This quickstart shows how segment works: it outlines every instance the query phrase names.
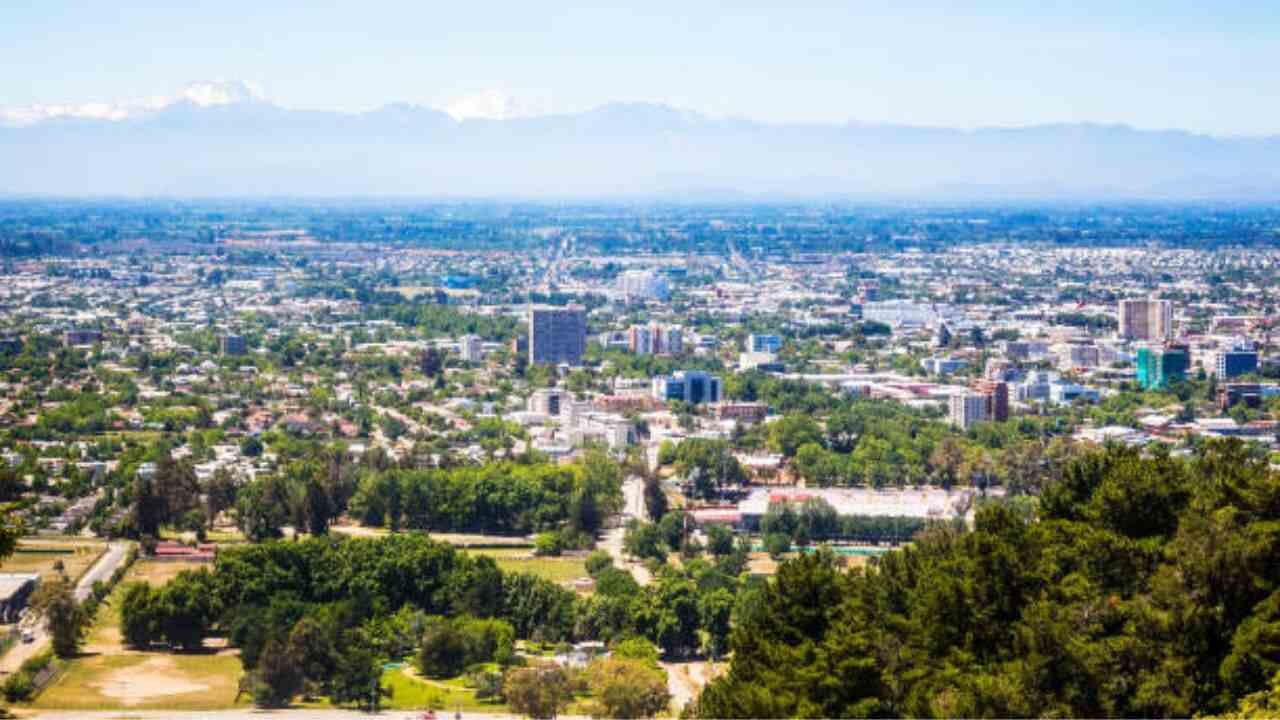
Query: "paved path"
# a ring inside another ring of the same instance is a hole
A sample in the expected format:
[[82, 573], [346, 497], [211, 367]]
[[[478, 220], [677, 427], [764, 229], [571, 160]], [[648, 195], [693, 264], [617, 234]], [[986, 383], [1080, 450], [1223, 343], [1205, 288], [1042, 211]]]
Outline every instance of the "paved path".
[[[138, 710], [108, 710], [86, 711], [62, 710], [37, 710], [14, 708], [17, 717], [44, 720], [258, 720], [264, 718], [278, 718], [282, 720], [353, 720], [357, 718], [379, 718], [387, 720], [421, 720], [424, 711], [385, 710], [375, 714], [353, 710], [331, 709], [304, 709], [264, 710], [249, 708], [208, 711]], [[512, 714], [478, 713], [465, 712], [461, 714], [462, 720], [507, 720], [526, 716]], [[677, 711], [693, 696], [673, 697], [673, 705]], [[453, 720], [456, 715], [445, 711], [435, 713], [438, 720]], [[588, 720], [582, 716], [561, 715], [559, 720]]]
[[610, 554], [617, 566], [630, 571], [640, 585], [648, 585], [652, 580], [651, 574], [645, 566], [628, 559], [623, 550], [623, 543], [626, 522], [632, 519], [647, 519], [647, 512], [644, 502], [644, 484], [642, 479], [636, 476], [631, 476], [623, 484], [624, 502], [622, 526], [607, 531], [599, 546]]
[[123, 542], [109, 544], [106, 553], [85, 573], [77, 584], [74, 592], [77, 602], [83, 602], [89, 598], [92, 593], [93, 586], [97, 581], [107, 582], [116, 569], [124, 562], [128, 552], [129, 544]]
[[[129, 544], [124, 542], [110, 543], [107, 550], [81, 578], [75, 587], [74, 595], [78, 602], [83, 602], [91, 595], [94, 582], [99, 580], [106, 581], [124, 561], [128, 552]], [[34, 631], [34, 640], [30, 642], [19, 641], [0, 658], [0, 676], [16, 672], [23, 662], [39, 653], [48, 644], [49, 636], [45, 625], [42, 621]]]
[[701, 689], [696, 687], [688, 674], [687, 663], [676, 663], [660, 662], [661, 666], [666, 673], [668, 690], [671, 696], [671, 707], [674, 713], [678, 716], [682, 709], [695, 698]]

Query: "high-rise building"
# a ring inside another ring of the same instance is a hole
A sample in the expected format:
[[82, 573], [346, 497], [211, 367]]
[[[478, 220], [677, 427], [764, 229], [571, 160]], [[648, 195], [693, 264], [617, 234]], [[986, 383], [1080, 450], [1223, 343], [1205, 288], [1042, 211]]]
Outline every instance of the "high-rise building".
[[666, 301], [670, 294], [667, 280], [656, 272], [645, 270], [631, 270], [620, 274], [617, 281], [619, 291], [629, 299]]
[[747, 339], [745, 351], [753, 353], [776, 353], [781, 349], [782, 341], [779, 336], [770, 334], [750, 334]]
[[1136, 379], [1140, 386], [1149, 390], [1167, 387], [1171, 383], [1185, 380], [1187, 371], [1190, 367], [1190, 350], [1184, 345], [1170, 343], [1162, 346], [1145, 346], [1138, 349], [1136, 360]]
[[1001, 380], [984, 379], [975, 382], [971, 388], [984, 398], [986, 419], [999, 422], [1007, 421], [1009, 417], [1009, 395], [1008, 384]]
[[1141, 341], [1163, 341], [1173, 338], [1173, 310], [1171, 301], [1155, 299], [1125, 299], [1118, 302], [1118, 334], [1122, 339]]
[[652, 332], [650, 326], [640, 325], [632, 325], [628, 331], [629, 348], [631, 352], [638, 354], [654, 354], [654, 337]]
[[670, 355], [680, 355], [684, 352], [683, 347], [683, 328], [678, 325], [666, 326], [664, 338], [664, 346], [661, 352]]
[[247, 343], [245, 337], [240, 335], [230, 335], [224, 335], [221, 339], [221, 351], [223, 355], [243, 355], [247, 353]]
[[483, 357], [482, 348], [482, 341], [478, 336], [472, 335], [465, 335], [459, 339], [458, 345], [459, 353], [462, 360], [471, 363], [476, 363], [481, 361]]
[[683, 353], [683, 345], [682, 328], [678, 326], [664, 326], [657, 323], [651, 323], [647, 325], [632, 325], [628, 330], [628, 346], [631, 352], [638, 354], [654, 354], [677, 355]]
[[559, 364], [580, 365], [586, 348], [586, 311], [580, 307], [562, 308], [536, 308], [531, 311], [529, 335], [530, 363], [535, 364]]
[[988, 419], [986, 414], [987, 406], [987, 398], [983, 395], [975, 393], [958, 392], [950, 396], [950, 420], [952, 425], [959, 429], [966, 429], [978, 422]]
[[651, 384], [651, 393], [654, 398], [660, 401], [680, 400], [692, 404], [720, 402], [721, 398], [721, 383], [720, 378], [701, 371], [679, 371], [671, 375], [655, 377]]

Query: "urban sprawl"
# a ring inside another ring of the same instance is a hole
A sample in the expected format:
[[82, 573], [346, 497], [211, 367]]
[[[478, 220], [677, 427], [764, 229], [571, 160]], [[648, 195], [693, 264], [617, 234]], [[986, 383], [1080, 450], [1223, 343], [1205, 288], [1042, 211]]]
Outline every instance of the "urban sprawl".
[[[1077, 591], [1082, 636], [1163, 642], [1137, 609], [1164, 603], [1160, 583], [1200, 582], [1161, 568], [1184, 561], [1160, 542], [1207, 548], [1236, 530], [1189, 535], [1187, 516], [1214, 523], [1230, 492], [1200, 501], [1197, 481], [1178, 492], [1102, 490], [1114, 476], [1209, 477], [1216, 467], [1244, 467], [1271, 479], [1280, 407], [1280, 358], [1275, 343], [1280, 252], [1266, 246], [1117, 239], [993, 236], [979, 211], [824, 247], [810, 217], [707, 212], [694, 225], [612, 209], [613, 235], [588, 211], [561, 226], [550, 212], [512, 227], [484, 215], [490, 243], [394, 237], [396, 220], [368, 209], [375, 237], [352, 237], [345, 224], [238, 222], [222, 207], [172, 241], [114, 232], [78, 243], [72, 217], [44, 235], [23, 219], [0, 263], [0, 502], [17, 545], [0, 566], [0, 678], [8, 701], [40, 710], [277, 707], [326, 699], [332, 705], [553, 716], [928, 714], [1174, 714], [1228, 709], [1272, 680], [1280, 657], [1238, 634], [1276, 588], [1274, 548], [1254, 558], [1267, 580], [1220, 601], [1204, 668], [1178, 665], [1188, 688], [1159, 701], [1136, 690], [1166, 655], [1125, 655], [1133, 684], [1102, 704], [1102, 694], [995, 706], [990, 685], [964, 685], [968, 706], [923, 681], [898, 693], [883, 682], [898, 669], [953, 650], [958, 673], [1024, 674], [973, 649], [1019, 641], [981, 634], [1028, 621], [1025, 605]], [[787, 636], [784, 595], [933, 574], [1000, 582], [1011, 566], [1047, 575], [1000, 594], [1018, 606], [957, 591], [947, 599], [825, 600], [878, 633], [875, 671], [830, 698], [773, 674], [762, 643], [799, 647], [803, 633]], [[995, 536], [1000, 512], [1062, 535], [1011, 551], [973, 550], [993, 566], [917, 565]], [[1114, 541], [1103, 558], [1134, 557], [1131, 572], [1068, 567], [1066, 548], [1094, 547], [1071, 533], [1094, 522]], [[963, 635], [927, 635], [929, 653], [910, 655], [927, 601]], [[1163, 632], [1202, 621], [1168, 611]], [[854, 580], [811, 580], [827, 568]], [[771, 686], [773, 701], [743, 689]], [[1275, 504], [1255, 519], [1275, 523]]]

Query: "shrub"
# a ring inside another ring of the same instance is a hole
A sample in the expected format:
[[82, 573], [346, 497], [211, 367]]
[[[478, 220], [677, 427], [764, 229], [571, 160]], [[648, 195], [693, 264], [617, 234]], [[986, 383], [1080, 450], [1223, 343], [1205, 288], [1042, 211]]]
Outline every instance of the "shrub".
[[562, 539], [559, 533], [553, 532], [544, 532], [538, 534], [535, 540], [535, 545], [534, 554], [538, 556], [559, 556], [562, 552], [563, 548]]
[[34, 693], [34, 684], [31, 675], [24, 672], [18, 672], [9, 676], [0, 688], [6, 701], [13, 703], [24, 702], [30, 699]]
[[585, 562], [585, 568], [587, 572], [591, 577], [595, 577], [602, 571], [613, 566], [613, 559], [608, 553], [602, 550], [596, 550], [589, 555]]

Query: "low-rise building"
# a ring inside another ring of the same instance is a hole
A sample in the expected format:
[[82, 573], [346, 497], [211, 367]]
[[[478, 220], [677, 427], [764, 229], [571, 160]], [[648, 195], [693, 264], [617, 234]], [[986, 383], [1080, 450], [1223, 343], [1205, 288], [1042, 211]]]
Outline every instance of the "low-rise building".
[[26, 608], [30, 598], [40, 583], [40, 575], [36, 573], [1, 573], [0, 578], [0, 623], [9, 624], [17, 622], [22, 611]]
[[662, 401], [680, 400], [692, 404], [712, 403], [719, 402], [721, 398], [721, 383], [720, 378], [701, 371], [679, 371], [671, 375], [657, 377], [652, 380], [651, 391], [653, 398]]
[[767, 404], [752, 402], [720, 402], [710, 406], [714, 416], [719, 420], [734, 420], [743, 424], [757, 424], [765, 420], [768, 410]]

